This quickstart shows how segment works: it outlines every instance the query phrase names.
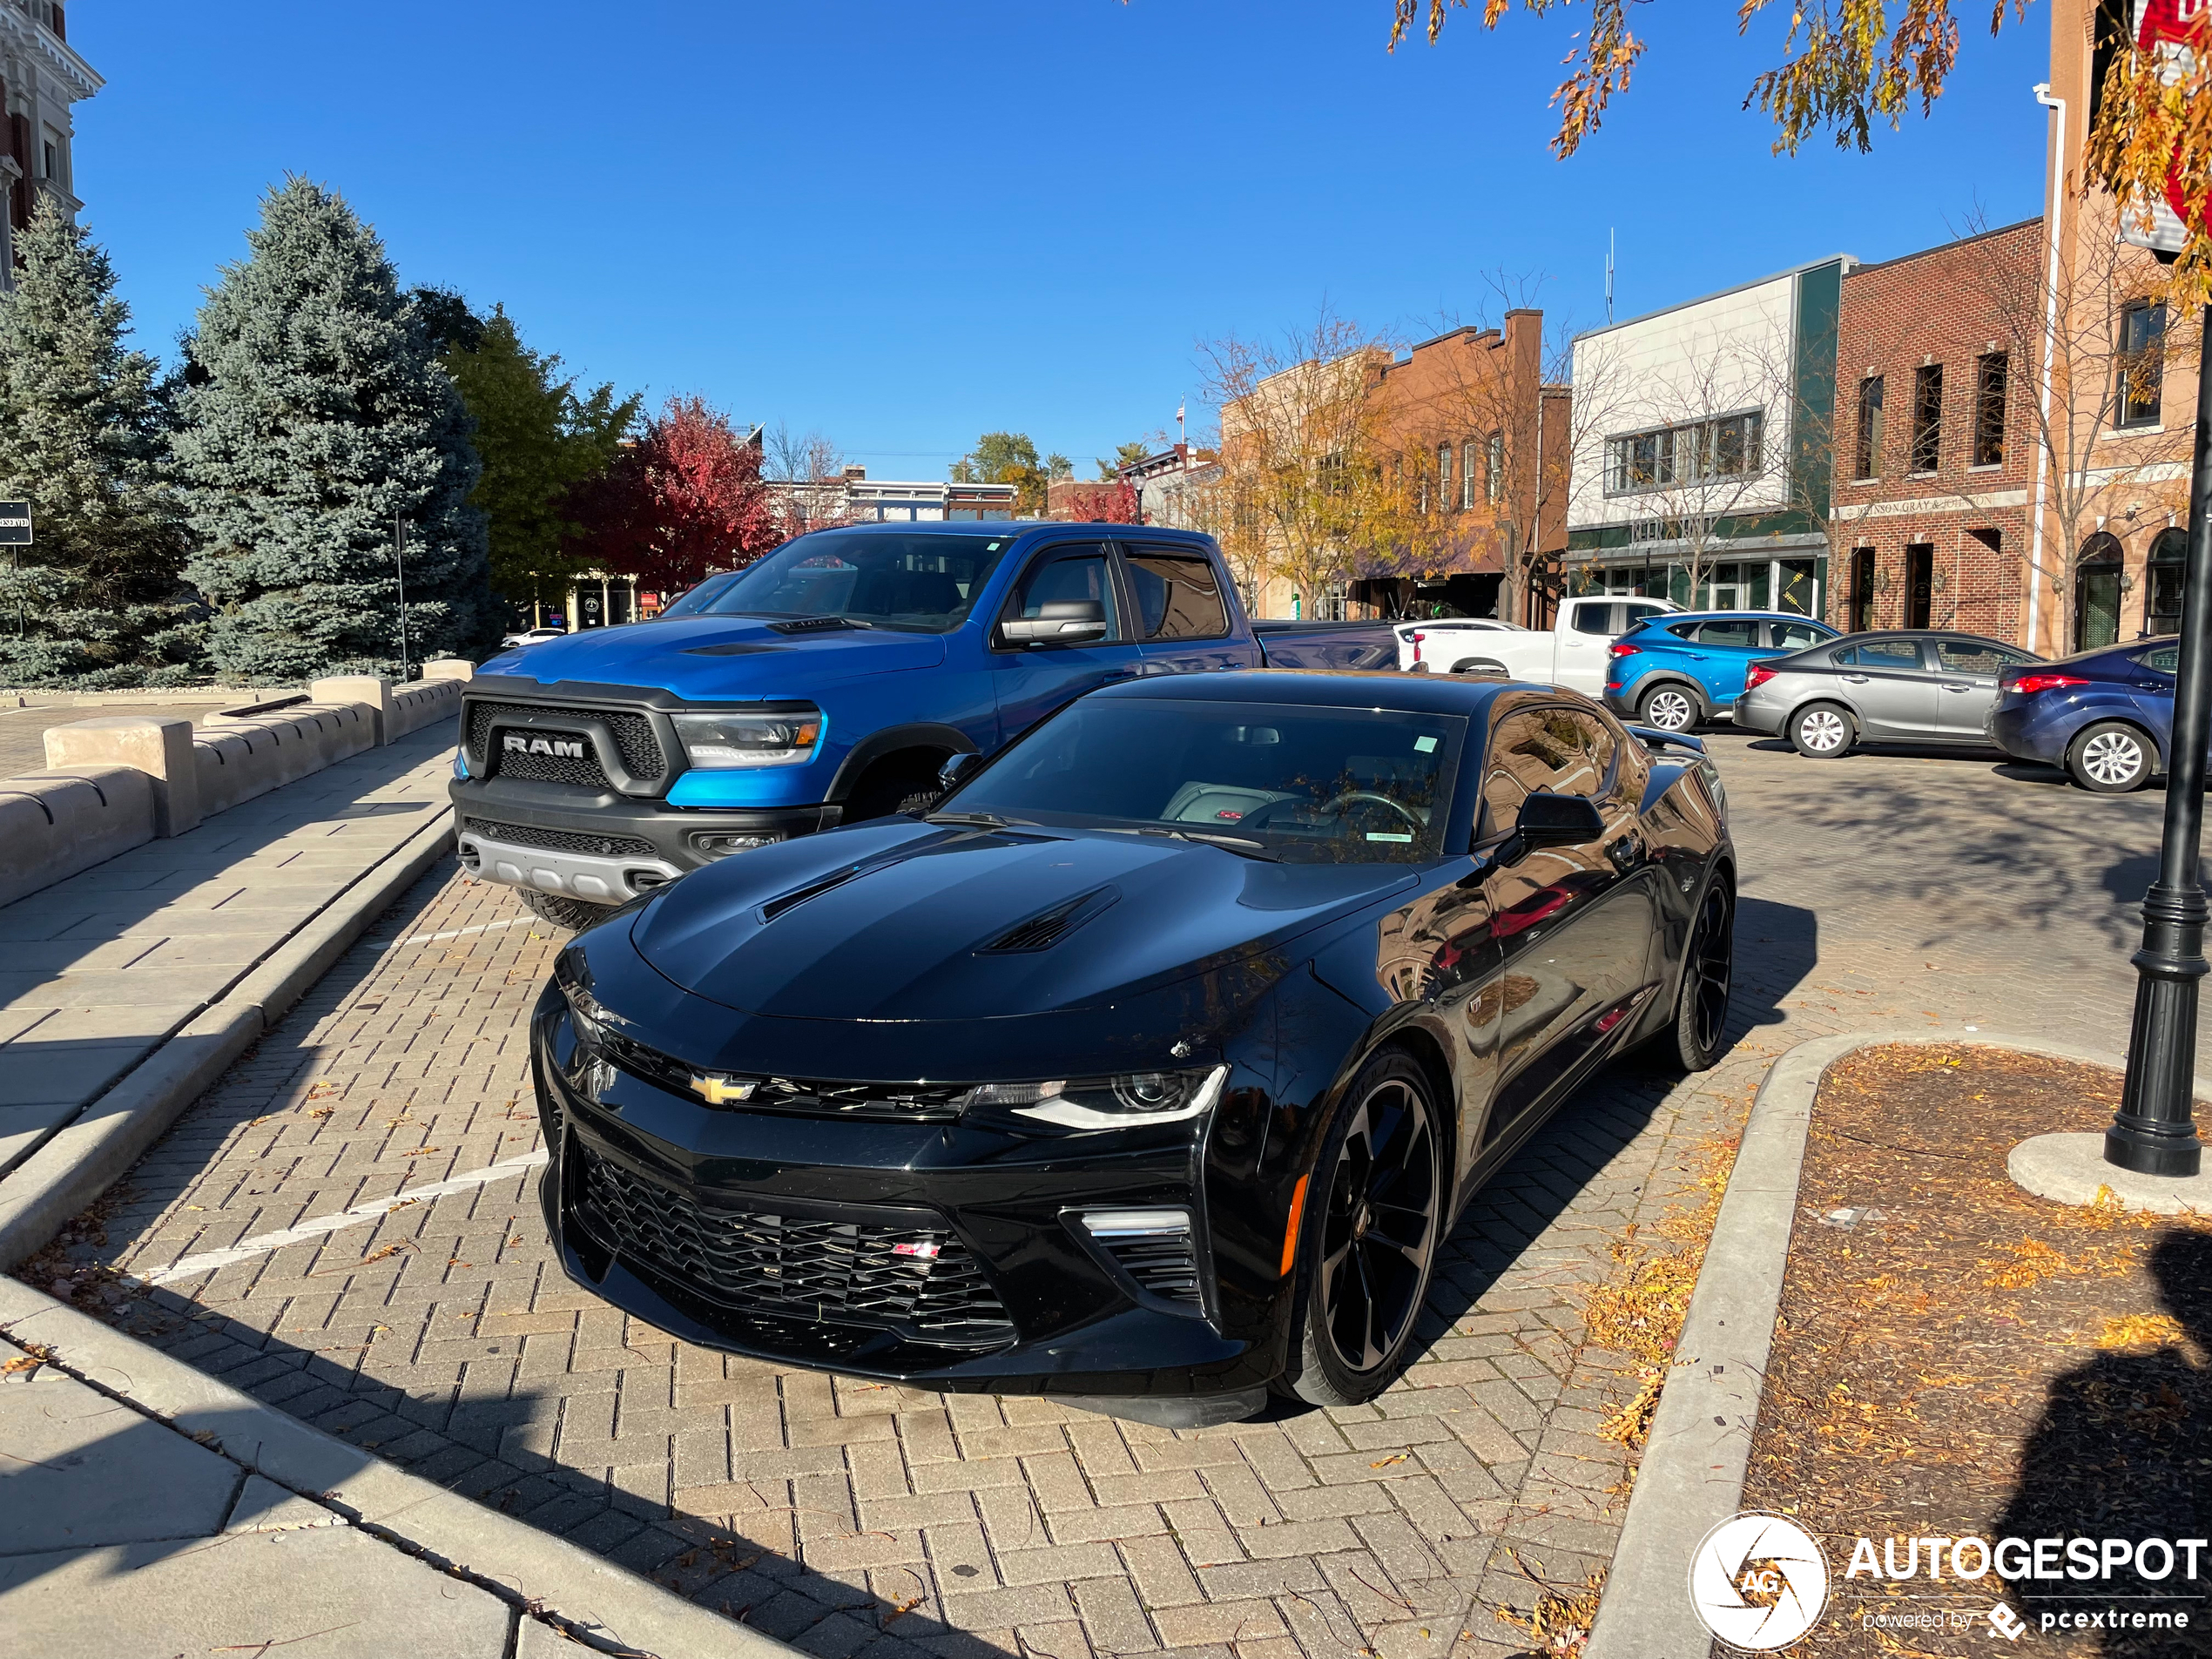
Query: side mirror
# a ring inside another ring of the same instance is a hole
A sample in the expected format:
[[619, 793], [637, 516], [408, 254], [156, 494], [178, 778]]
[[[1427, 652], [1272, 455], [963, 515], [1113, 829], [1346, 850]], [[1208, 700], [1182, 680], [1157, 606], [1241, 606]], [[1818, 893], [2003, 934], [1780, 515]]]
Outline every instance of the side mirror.
[[1515, 832], [1524, 847], [1595, 841], [1602, 834], [1605, 822], [1596, 806], [1588, 798], [1540, 792], [1527, 797], [1515, 822]]
[[957, 753], [948, 758], [941, 766], [937, 773], [937, 779], [941, 791], [948, 792], [981, 765], [983, 758], [980, 753]]
[[1103, 602], [1088, 599], [1048, 602], [1041, 606], [1038, 617], [1009, 618], [1000, 624], [1002, 637], [1010, 644], [1023, 645], [1081, 644], [1104, 638], [1108, 629]]

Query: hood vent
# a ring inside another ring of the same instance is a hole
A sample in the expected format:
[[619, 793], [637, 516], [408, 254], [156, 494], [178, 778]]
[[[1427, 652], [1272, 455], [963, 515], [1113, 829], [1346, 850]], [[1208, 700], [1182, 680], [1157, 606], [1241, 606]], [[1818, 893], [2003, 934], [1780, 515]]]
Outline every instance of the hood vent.
[[869, 624], [837, 615], [829, 615], [804, 617], [767, 624], [771, 631], [780, 634], [788, 635], [864, 629]]
[[842, 885], [861, 872], [858, 864], [837, 871], [799, 887], [789, 891], [762, 904], [759, 913], [763, 923], [772, 922], [784, 914], [811, 899]]
[[684, 654], [701, 655], [713, 657], [737, 656], [778, 651], [783, 648], [778, 644], [737, 641], [685, 649]]
[[1049, 949], [1118, 900], [1118, 889], [1108, 885], [1022, 921], [995, 941], [981, 948], [987, 954], [1032, 953]]

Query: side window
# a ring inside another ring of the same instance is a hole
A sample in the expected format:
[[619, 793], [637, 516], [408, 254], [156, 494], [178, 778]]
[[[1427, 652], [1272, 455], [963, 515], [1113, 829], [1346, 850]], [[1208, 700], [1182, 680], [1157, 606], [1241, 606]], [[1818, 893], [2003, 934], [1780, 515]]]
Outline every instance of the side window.
[[1149, 641], [1218, 638], [1229, 633], [1229, 617], [1212, 565], [1202, 556], [1163, 549], [1135, 549], [1126, 554], [1125, 565], [1140, 616], [1142, 637]]
[[1802, 650], [1820, 643], [1827, 635], [1810, 626], [1800, 624], [1780, 623], [1770, 624], [1772, 646], [1790, 650]]
[[1664, 614], [1663, 609], [1656, 605], [1627, 604], [1622, 606], [1624, 616], [1623, 628], [1632, 628], [1649, 617]]
[[1494, 729], [1486, 762], [1478, 839], [1487, 840], [1510, 830], [1527, 794], [1543, 792], [1595, 797], [1602, 793], [1612, 772], [1617, 746], [1612, 733], [1599, 719], [1577, 711], [1550, 707], [1508, 714]]
[[1885, 640], [1862, 643], [1852, 649], [1847, 658], [1839, 652], [1837, 661], [1851, 661], [1861, 667], [1910, 671], [1920, 671], [1923, 664], [1918, 644], [1912, 640]]
[[2004, 667], [2031, 660], [2023, 654], [2008, 651], [1990, 643], [1972, 639], [1946, 639], [1935, 641], [1938, 667], [1941, 671], [1994, 676]]
[[1707, 622], [1700, 627], [1697, 643], [1723, 646], [1749, 647], [1757, 644], [1758, 624], [1749, 620]]
[[1700, 624], [1694, 623], [1682, 623], [1670, 625], [1664, 631], [1686, 642], [1694, 639]]
[[2170, 644], [2158, 647], [2140, 654], [2133, 660], [2148, 668], [2169, 674], [2175, 674], [2178, 671], [2178, 644]]
[[1081, 550], [1048, 551], [1028, 574], [1005, 613], [1008, 617], [1034, 619], [1042, 616], [1045, 605], [1070, 602], [1096, 601], [1102, 605], [1108, 627], [1103, 644], [1124, 638], [1118, 615], [1118, 606], [1109, 562], [1103, 549], [1084, 548]]
[[1620, 631], [1613, 625], [1613, 618], [1619, 607], [1612, 604], [1584, 604], [1576, 609], [1574, 625], [1576, 631], [1610, 637]]

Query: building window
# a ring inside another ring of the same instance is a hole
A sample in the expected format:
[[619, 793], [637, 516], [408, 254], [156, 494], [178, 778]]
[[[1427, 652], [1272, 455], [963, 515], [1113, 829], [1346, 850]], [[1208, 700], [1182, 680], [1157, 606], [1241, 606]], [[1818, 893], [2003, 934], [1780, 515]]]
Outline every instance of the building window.
[[1504, 490], [1505, 451], [1502, 433], [1492, 433], [1486, 442], [1485, 487], [1487, 502], [1494, 504], [1501, 501]]
[[1440, 498], [1448, 503], [1451, 496], [1451, 486], [1453, 475], [1453, 449], [1448, 442], [1438, 445], [1437, 460]]
[[46, 179], [57, 180], [60, 175], [57, 145], [51, 138], [47, 138], [43, 145], [44, 175]]
[[1688, 423], [1608, 439], [1608, 493], [1621, 494], [1679, 484], [1697, 484], [1757, 475], [1762, 466], [1764, 412], [1752, 410], [1710, 421]]
[[1943, 391], [1943, 365], [1928, 363], [1916, 370], [1909, 462], [1909, 470], [1916, 474], [1932, 473], [1939, 469]]
[[1855, 478], [1865, 480], [1879, 477], [1883, 442], [1885, 379], [1878, 374], [1863, 379], [1858, 392]]
[[2148, 554], [2146, 631], [2152, 636], [2175, 635], [2180, 631], [2187, 544], [2186, 533], [2179, 528], [2168, 527], [2154, 540]]
[[2136, 300], [2123, 307], [2119, 323], [2118, 380], [2114, 393], [2120, 428], [2155, 425], [2161, 422], [2166, 310], [2163, 304]]
[[1464, 440], [1461, 446], [1462, 463], [1460, 476], [1460, 504], [1463, 509], [1472, 509], [1477, 505], [1476, 447], [1474, 439]]
[[1978, 358], [1972, 458], [1973, 467], [2000, 467], [2005, 460], [2006, 422], [2008, 389], [2008, 360], [2004, 353], [1993, 353]]

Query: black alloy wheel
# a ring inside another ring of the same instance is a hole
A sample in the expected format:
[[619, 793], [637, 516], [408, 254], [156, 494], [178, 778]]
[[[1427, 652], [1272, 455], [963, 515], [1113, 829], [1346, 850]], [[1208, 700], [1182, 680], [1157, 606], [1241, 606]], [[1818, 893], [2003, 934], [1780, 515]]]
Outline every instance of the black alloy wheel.
[[1716, 878], [1708, 886], [1685, 949], [1676, 1024], [1677, 1057], [1686, 1071], [1710, 1069], [1723, 1052], [1732, 988], [1733, 939], [1733, 894], [1723, 880]]
[[1345, 1096], [1309, 1184], [1299, 1258], [1299, 1306], [1294, 1326], [1289, 1390], [1311, 1403], [1324, 1406], [1356, 1405], [1383, 1392], [1406, 1365], [1442, 1236], [1447, 1186], [1444, 1144], [1431, 1083], [1412, 1056], [1395, 1051], [1381, 1054], [1362, 1069]]

